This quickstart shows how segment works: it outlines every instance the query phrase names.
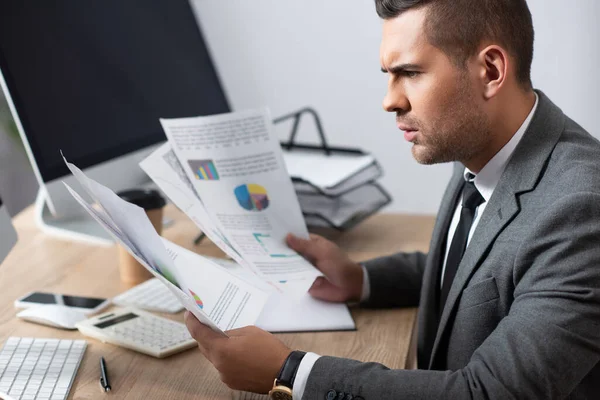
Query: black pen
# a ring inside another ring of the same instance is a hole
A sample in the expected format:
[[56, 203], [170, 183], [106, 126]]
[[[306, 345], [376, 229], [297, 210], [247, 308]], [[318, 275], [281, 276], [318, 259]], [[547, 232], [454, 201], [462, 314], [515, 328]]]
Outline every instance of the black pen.
[[108, 377], [106, 365], [105, 361], [103, 357], [101, 357], [100, 360], [100, 368], [101, 372], [100, 383], [102, 386], [105, 392], [110, 392], [111, 388]]

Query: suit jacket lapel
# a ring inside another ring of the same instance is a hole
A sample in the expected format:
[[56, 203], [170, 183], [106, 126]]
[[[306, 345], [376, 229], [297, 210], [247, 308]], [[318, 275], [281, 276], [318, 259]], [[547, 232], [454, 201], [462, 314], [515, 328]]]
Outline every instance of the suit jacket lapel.
[[539, 98], [538, 109], [528, 129], [515, 150], [483, 213], [471, 240], [465, 252], [450, 290], [438, 327], [429, 364], [431, 368], [442, 337], [464, 288], [485, 257], [490, 247], [504, 228], [519, 212], [518, 194], [533, 190], [555, 145], [564, 129], [565, 119], [562, 111], [551, 102], [541, 91], [537, 91]]

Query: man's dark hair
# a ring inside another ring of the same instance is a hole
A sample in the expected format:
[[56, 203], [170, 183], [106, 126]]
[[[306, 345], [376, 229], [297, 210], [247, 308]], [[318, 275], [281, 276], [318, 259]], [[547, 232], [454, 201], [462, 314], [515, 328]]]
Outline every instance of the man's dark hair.
[[468, 58], [476, 54], [479, 46], [486, 41], [492, 41], [505, 48], [515, 59], [517, 80], [525, 87], [531, 88], [531, 66], [533, 58], [533, 52], [534, 32], [531, 13], [525, 0], [375, 0], [377, 14], [384, 19], [392, 19], [411, 9], [428, 7], [425, 25], [425, 31], [430, 43], [444, 52], [459, 66], [464, 66]]

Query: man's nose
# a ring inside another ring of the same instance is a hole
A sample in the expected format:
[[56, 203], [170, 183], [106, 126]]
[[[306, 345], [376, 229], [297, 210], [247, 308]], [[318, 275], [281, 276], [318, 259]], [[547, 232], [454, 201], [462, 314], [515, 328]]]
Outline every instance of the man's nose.
[[388, 89], [383, 101], [383, 107], [385, 111], [392, 112], [407, 112], [410, 108], [410, 103], [403, 89], [400, 85], [396, 85], [391, 82], [388, 85]]

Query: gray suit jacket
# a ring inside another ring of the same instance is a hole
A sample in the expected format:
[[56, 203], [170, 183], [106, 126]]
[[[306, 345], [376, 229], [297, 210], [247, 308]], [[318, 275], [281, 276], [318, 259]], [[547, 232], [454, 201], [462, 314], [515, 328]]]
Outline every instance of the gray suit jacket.
[[419, 306], [418, 329], [418, 370], [391, 370], [382, 365], [331, 357], [319, 358], [309, 376], [303, 399], [326, 399], [329, 391], [375, 399], [599, 399], [600, 392], [600, 143], [567, 117], [543, 93], [539, 92], [539, 104], [530, 126], [516, 149], [483, 213], [457, 272], [438, 326], [437, 317], [439, 274], [448, 226], [459, 196], [463, 166], [457, 165], [443, 199], [432, 237], [429, 254], [396, 254], [366, 263], [371, 283], [371, 295], [368, 305], [375, 307]]

